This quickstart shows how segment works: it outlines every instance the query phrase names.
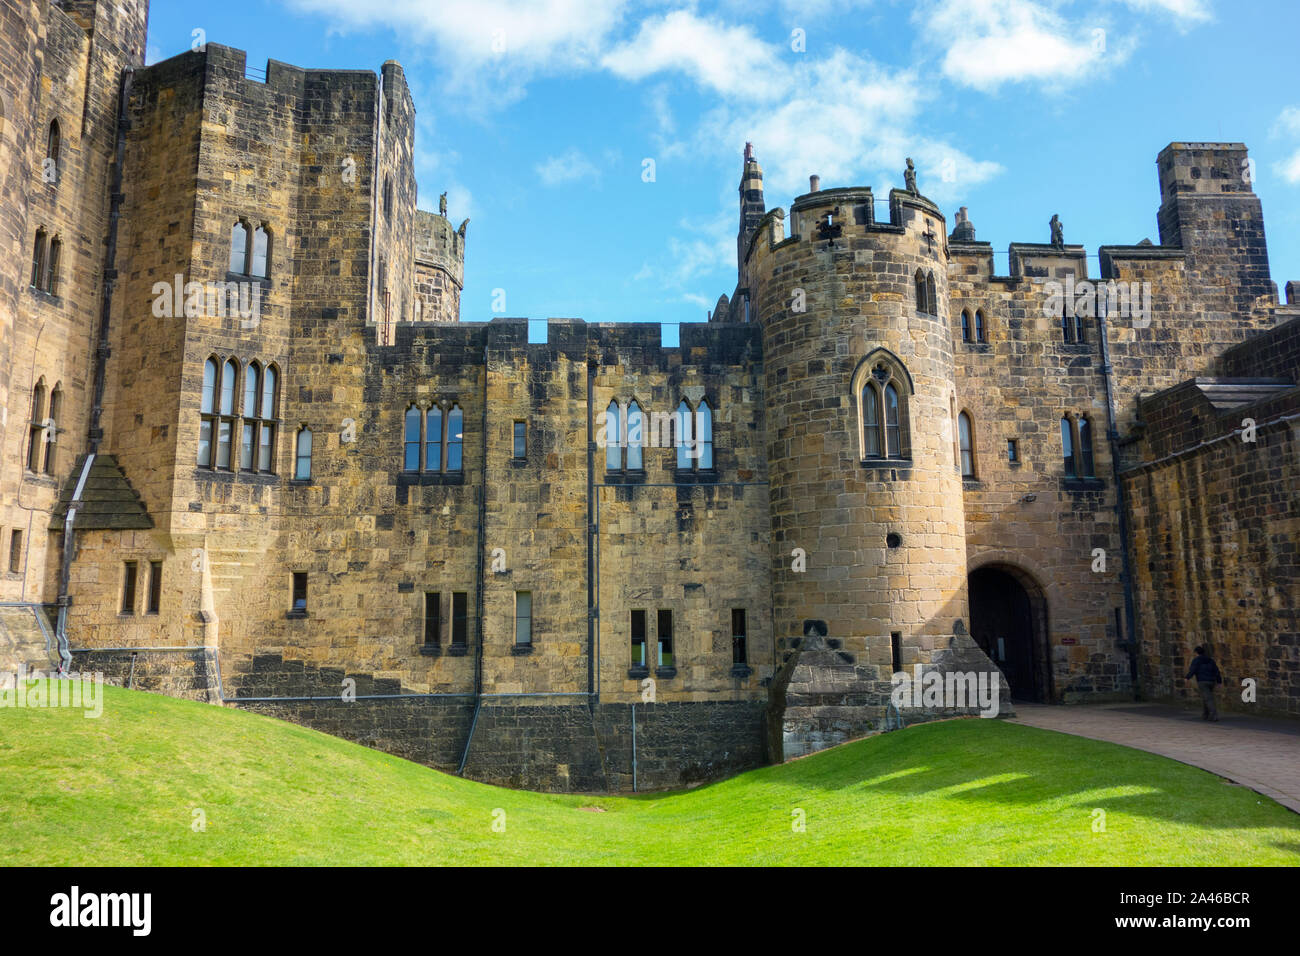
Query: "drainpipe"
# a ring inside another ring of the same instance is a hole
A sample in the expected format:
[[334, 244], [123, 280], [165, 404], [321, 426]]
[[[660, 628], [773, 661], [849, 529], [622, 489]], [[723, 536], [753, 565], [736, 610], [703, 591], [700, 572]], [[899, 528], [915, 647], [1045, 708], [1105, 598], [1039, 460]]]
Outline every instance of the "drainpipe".
[[593, 422], [594, 366], [589, 360], [587, 366], [587, 516], [588, 524], [587, 542], [588, 640], [588, 684], [589, 706], [593, 712], [598, 701], [595, 680], [596, 637], [599, 613], [598, 600], [598, 570], [595, 560], [596, 537], [599, 532], [595, 501], [593, 448], [594, 444]]
[[478, 531], [477, 537], [478, 559], [476, 570], [476, 639], [474, 684], [474, 711], [457, 773], [462, 775], [467, 761], [483, 698], [482, 669], [484, 634], [484, 607], [485, 575], [487, 462], [488, 448], [487, 425], [489, 338], [491, 331], [490, 327], [484, 329], [483, 372], [483, 384], [481, 400], [481, 473], [479, 490]]
[[67, 670], [71, 662], [67, 636], [67, 610], [70, 605], [70, 577], [75, 548], [74, 527], [77, 507], [102, 438], [101, 420], [105, 385], [107, 360], [110, 354], [109, 339], [113, 291], [117, 277], [115, 265], [118, 226], [123, 199], [122, 186], [125, 155], [129, 100], [135, 71], [128, 67], [123, 70], [119, 90], [119, 107], [114, 160], [111, 178], [108, 233], [106, 239], [102, 286], [100, 321], [93, 374], [94, 384], [92, 408], [88, 429], [88, 453], [65, 519], [59, 577], [58, 610], [56, 633], [62, 670]]
[[1137, 676], [1137, 654], [1138, 638], [1132, 572], [1129, 555], [1129, 537], [1126, 502], [1121, 475], [1120, 458], [1120, 438], [1117, 425], [1117, 412], [1112, 380], [1112, 366], [1110, 360], [1107, 318], [1108, 298], [1100, 294], [1097, 298], [1097, 314], [1101, 355], [1101, 369], [1105, 387], [1107, 411], [1107, 437], [1111, 454], [1112, 475], [1116, 493], [1116, 511], [1121, 548], [1121, 563], [1128, 637], [1127, 646], [1134, 699], [1140, 698]]

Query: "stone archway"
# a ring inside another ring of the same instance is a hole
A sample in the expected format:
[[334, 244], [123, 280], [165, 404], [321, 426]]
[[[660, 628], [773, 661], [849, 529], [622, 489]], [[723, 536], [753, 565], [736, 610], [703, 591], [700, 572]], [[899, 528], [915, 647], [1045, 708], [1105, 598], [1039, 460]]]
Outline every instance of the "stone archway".
[[1012, 699], [1025, 702], [1048, 702], [1054, 699], [1050, 657], [1048, 649], [1047, 604], [1043, 590], [1028, 572], [1009, 564], [990, 563], [969, 571], [968, 584], [972, 638], [1001, 669], [1009, 685]]

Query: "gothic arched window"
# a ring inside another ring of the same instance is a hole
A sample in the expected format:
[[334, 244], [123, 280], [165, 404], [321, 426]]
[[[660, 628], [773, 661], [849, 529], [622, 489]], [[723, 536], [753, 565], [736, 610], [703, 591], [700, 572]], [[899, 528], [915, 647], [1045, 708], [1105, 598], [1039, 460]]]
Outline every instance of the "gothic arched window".
[[248, 274], [249, 226], [241, 220], [233, 224], [231, 234], [231, 249], [228, 272], [236, 274]]
[[447, 421], [447, 461], [445, 470], [449, 473], [458, 473], [462, 471], [463, 461], [463, 412], [458, 404], [453, 404], [448, 414]]
[[33, 389], [31, 420], [29, 426], [29, 444], [27, 460], [27, 471], [37, 472], [42, 461], [42, 444], [44, 436], [44, 420], [46, 389], [43, 377], [37, 381]]
[[425, 450], [425, 471], [433, 472], [440, 471], [442, 467], [443, 426], [443, 413], [441, 407], [434, 404], [426, 413]]
[[1077, 463], [1080, 477], [1089, 478], [1094, 477], [1093, 442], [1091, 419], [1085, 415], [1078, 419]]
[[1073, 425], [1070, 418], [1067, 414], [1060, 421], [1063, 450], [1064, 469], [1067, 477], [1077, 477], [1076, 460], [1074, 450]]
[[623, 469], [622, 440], [620, 407], [617, 401], [612, 400], [607, 408], [605, 416], [605, 433], [606, 465], [607, 471], [619, 471]]
[[260, 224], [254, 231], [252, 254], [249, 274], [256, 278], [269, 278], [271, 248], [271, 235], [268, 227], [264, 224]]
[[853, 393], [858, 409], [860, 455], [864, 460], [879, 459], [908, 459], [911, 453], [907, 403], [911, 393], [910, 380], [904, 367], [891, 355], [881, 350], [860, 365], [853, 378]]
[[404, 470], [410, 472], [420, 471], [421, 428], [421, 414], [418, 406], [412, 405], [405, 411], [404, 428]]
[[633, 399], [628, 406], [627, 419], [628, 425], [626, 466], [629, 471], [644, 471], [643, 450], [645, 442], [644, 425], [644, 415], [638, 403]]
[[975, 315], [975, 341], [980, 343], [987, 342], [985, 318], [982, 309], [977, 309]]
[[692, 444], [692, 410], [684, 398], [679, 404], [675, 423], [676, 469], [681, 470], [691, 470], [694, 459], [694, 448]]
[[712, 413], [707, 400], [701, 400], [700, 404], [696, 411], [695, 435], [697, 442], [697, 452], [695, 460], [697, 468], [701, 470], [705, 470], [714, 468], [713, 451]]
[[961, 313], [961, 330], [963, 342], [971, 342], [971, 337], [970, 313], [967, 310], [963, 309]]
[[971, 417], [963, 410], [958, 417], [960, 458], [961, 475], [965, 478], [975, 478], [974, 459], [973, 427]]
[[929, 304], [927, 296], [927, 287], [924, 273], [918, 269], [914, 277], [916, 304], [916, 310], [918, 314], [929, 314]]
[[47, 181], [54, 184], [58, 183], [61, 146], [61, 133], [58, 121], [54, 119], [49, 126], [47, 145], [47, 158], [49, 162], [49, 177]]
[[312, 433], [310, 428], [303, 426], [297, 434], [294, 478], [298, 480], [305, 480], [311, 478], [312, 438]]

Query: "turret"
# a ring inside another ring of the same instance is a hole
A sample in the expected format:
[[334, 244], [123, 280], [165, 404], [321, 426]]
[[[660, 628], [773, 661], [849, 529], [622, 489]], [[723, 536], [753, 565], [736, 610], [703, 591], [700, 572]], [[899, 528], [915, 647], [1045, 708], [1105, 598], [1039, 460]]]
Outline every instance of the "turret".
[[742, 287], [746, 284], [743, 277], [744, 264], [748, 245], [766, 210], [763, 192], [763, 171], [753, 154], [753, 144], [748, 142], [745, 146], [742, 175], [739, 187], [739, 203], [740, 207], [738, 241], [737, 239], [739, 283]]

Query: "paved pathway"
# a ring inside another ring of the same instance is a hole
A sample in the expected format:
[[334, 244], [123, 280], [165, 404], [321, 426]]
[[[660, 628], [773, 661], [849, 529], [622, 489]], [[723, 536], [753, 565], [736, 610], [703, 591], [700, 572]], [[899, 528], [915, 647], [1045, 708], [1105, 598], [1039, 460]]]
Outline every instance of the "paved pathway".
[[1257, 791], [1300, 814], [1300, 721], [1243, 716], [1222, 711], [1219, 723], [1201, 721], [1199, 708], [1186, 710], [1168, 705], [1137, 703], [1059, 706], [1015, 703], [1016, 715], [1012, 722], [1115, 743], [1162, 755], [1206, 770]]

